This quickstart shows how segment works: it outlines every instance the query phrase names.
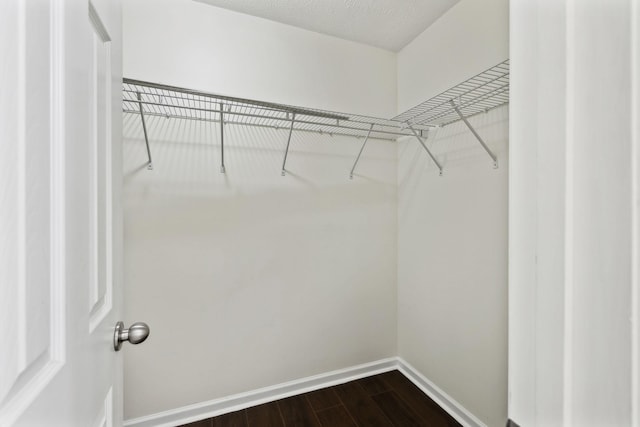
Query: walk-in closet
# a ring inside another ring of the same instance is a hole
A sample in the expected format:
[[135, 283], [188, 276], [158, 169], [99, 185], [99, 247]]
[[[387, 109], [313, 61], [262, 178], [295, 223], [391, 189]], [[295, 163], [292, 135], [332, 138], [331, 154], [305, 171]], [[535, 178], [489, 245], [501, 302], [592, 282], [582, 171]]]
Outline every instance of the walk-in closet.
[[[326, 35], [201, 2], [135, 0], [124, 4], [123, 124], [125, 281], [126, 319], [147, 321], [151, 328], [149, 340], [125, 353], [125, 417], [135, 426], [190, 422], [312, 390], [399, 369], [462, 423], [501, 425], [506, 421], [508, 113], [509, 98], [508, 1], [442, 2], [443, 12], [411, 42], [393, 50]], [[353, 5], [359, 14], [376, 14], [365, 5]]]
[[0, 324], [0, 427], [640, 427], [640, 0], [0, 0]]

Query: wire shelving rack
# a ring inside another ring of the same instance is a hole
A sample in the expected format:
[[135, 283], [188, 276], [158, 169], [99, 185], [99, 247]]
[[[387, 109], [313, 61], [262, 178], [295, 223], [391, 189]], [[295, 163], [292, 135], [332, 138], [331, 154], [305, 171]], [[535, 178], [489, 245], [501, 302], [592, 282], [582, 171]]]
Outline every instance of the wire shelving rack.
[[224, 126], [232, 125], [266, 127], [275, 129], [286, 128], [289, 132], [282, 165], [282, 176], [286, 171], [286, 164], [292, 133], [300, 131], [332, 135], [340, 135], [365, 138], [350, 173], [351, 179], [368, 139], [395, 140], [402, 137], [414, 137], [419, 141], [442, 175], [443, 167], [424, 142], [431, 129], [448, 125], [458, 121], [463, 121], [492, 159], [497, 169], [497, 159], [467, 119], [473, 116], [507, 104], [509, 100], [509, 59], [491, 68], [390, 119], [342, 113], [221, 95], [127, 78], [123, 79], [123, 112], [140, 115], [142, 123], [148, 157], [148, 169], [152, 169], [153, 165], [146, 125], [145, 116], [153, 116], [214, 122], [220, 124], [221, 173], [225, 173], [224, 156]]

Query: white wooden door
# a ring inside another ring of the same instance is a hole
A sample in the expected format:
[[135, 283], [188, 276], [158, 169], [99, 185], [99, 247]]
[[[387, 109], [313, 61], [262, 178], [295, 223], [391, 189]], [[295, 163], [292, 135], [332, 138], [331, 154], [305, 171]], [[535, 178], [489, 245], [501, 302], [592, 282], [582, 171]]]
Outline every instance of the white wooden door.
[[119, 205], [121, 174], [121, 30], [120, 1], [112, 0], [0, 0], [0, 326], [0, 426], [25, 426], [80, 427], [121, 425], [122, 419], [122, 355], [112, 349], [113, 328], [121, 313], [121, 210]]

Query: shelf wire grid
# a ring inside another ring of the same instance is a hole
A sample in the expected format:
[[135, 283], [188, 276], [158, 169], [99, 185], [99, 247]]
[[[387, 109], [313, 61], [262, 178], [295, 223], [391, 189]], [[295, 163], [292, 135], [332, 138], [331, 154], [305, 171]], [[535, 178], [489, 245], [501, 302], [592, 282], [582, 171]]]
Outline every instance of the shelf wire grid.
[[[123, 82], [123, 113], [140, 114], [141, 105], [145, 116], [156, 116], [214, 122], [219, 122], [221, 110], [225, 125], [242, 125], [264, 127], [279, 129], [284, 128], [289, 129], [293, 119], [293, 130], [313, 132], [322, 134], [366, 137], [371, 129], [370, 139], [396, 140], [400, 137], [413, 135], [407, 124], [395, 119], [387, 119], [321, 110], [226, 96], [125, 78]], [[431, 126], [427, 125], [417, 125], [413, 127], [420, 133], [427, 133]]]
[[509, 61], [508, 59], [495, 66], [445, 91], [393, 118], [392, 120], [405, 123], [415, 127], [434, 126], [444, 126], [462, 120], [451, 104], [452, 101], [463, 115], [467, 117], [486, 112], [509, 103]]

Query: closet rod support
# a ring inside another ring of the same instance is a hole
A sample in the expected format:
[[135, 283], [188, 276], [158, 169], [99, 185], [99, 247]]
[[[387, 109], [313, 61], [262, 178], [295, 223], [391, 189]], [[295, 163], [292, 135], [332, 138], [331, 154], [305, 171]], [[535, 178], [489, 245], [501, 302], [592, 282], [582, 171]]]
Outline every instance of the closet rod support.
[[472, 133], [493, 161], [493, 168], [496, 169], [498, 168], [498, 161], [496, 156], [489, 148], [484, 141], [462, 113], [456, 105], [452, 99], [450, 103], [453, 108], [461, 119]]
[[148, 137], [145, 118], [142, 103], [141, 93], [138, 91], [137, 96], [141, 118], [143, 130], [146, 145], [146, 149], [148, 156], [148, 161], [147, 170], [153, 170], [153, 166]]
[[281, 175], [285, 176], [286, 172], [285, 169], [290, 143], [294, 126], [296, 113], [292, 113], [292, 117], [291, 120], [289, 133], [286, 147], [283, 160]]
[[353, 179], [353, 177], [354, 171], [363, 151], [366, 145], [374, 126], [374, 124], [372, 123], [363, 143], [358, 154], [356, 159], [350, 172], [350, 177], [348, 178]]
[[420, 143], [426, 151], [429, 156], [435, 164], [439, 170], [439, 176], [443, 176], [443, 168], [442, 166], [435, 157], [426, 145], [422, 138], [420, 136], [414, 128], [410, 125], [408, 126], [416, 138]]
[[220, 173], [225, 173], [226, 171], [224, 161], [224, 108], [224, 104], [220, 102], [220, 124], [221, 146], [221, 162]]

